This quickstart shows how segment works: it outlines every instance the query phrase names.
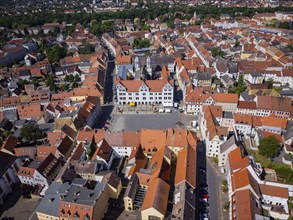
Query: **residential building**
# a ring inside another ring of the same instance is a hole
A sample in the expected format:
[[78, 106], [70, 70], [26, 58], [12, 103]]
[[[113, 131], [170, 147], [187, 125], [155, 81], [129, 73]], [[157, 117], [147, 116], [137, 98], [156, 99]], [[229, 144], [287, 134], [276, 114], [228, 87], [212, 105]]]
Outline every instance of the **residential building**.
[[19, 177], [18, 179], [17, 173], [21, 165], [21, 164], [20, 160], [16, 157], [7, 153], [0, 151], [0, 205], [3, 205], [8, 194], [12, 193], [14, 185], [15, 186], [19, 181]]
[[35, 186], [40, 185], [46, 187], [48, 187], [50, 184], [54, 179], [59, 172], [61, 168], [61, 163], [53, 154], [49, 154], [49, 156], [43, 161], [29, 161], [25, 162], [19, 170], [18, 172], [18, 176], [22, 184], [30, 185]]

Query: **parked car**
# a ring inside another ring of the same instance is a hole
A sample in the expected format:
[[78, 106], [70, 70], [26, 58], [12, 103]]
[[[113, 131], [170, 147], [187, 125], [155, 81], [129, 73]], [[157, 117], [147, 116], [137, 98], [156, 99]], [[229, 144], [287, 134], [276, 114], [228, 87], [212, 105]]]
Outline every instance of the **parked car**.
[[205, 174], [206, 174], [206, 170], [205, 170], [202, 168], [200, 168], [200, 172], [204, 173]]
[[201, 194], [201, 198], [205, 198], [208, 199], [209, 197], [209, 195], [205, 194]]
[[208, 202], [208, 199], [206, 198], [200, 198], [199, 201], [202, 202]]
[[111, 123], [108, 121], [106, 121], [106, 124], [109, 125]]
[[107, 128], [109, 127], [105, 126], [102, 128], [106, 131], [109, 129]]
[[206, 213], [200, 213], [199, 217], [202, 218], [208, 218], [210, 216]]
[[200, 207], [209, 207], [209, 204], [206, 202], [201, 202], [200, 205]]
[[199, 211], [201, 212], [199, 213], [209, 213], [209, 211], [207, 207], [200, 207]]
[[206, 189], [201, 189], [200, 192], [200, 194], [208, 194], [208, 190]]

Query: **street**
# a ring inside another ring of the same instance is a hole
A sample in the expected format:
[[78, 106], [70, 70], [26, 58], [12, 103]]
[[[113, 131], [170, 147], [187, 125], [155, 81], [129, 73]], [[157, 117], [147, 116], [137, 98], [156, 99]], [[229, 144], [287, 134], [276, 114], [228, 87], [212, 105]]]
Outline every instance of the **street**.
[[[219, 189], [221, 181], [221, 176], [218, 176], [211, 164], [209, 160], [206, 158], [205, 147], [204, 143], [202, 142], [198, 142], [197, 153], [197, 189], [198, 189], [202, 188], [199, 186], [203, 184], [208, 184], [209, 206], [209, 216], [211, 220], [214, 220], [223, 219], [221, 215], [222, 211], [220, 207], [220, 197], [219, 199], [220, 194]], [[200, 194], [199, 190], [197, 190], [197, 198], [200, 198]], [[200, 212], [198, 210], [198, 216]], [[199, 207], [196, 209], [199, 210]], [[199, 215], [198, 218], [199, 220]]]

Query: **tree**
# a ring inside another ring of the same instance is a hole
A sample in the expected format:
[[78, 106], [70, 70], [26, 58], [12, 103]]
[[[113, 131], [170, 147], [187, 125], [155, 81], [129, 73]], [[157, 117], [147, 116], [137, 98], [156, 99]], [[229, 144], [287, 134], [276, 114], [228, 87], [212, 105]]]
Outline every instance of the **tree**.
[[270, 136], [266, 138], [262, 138], [264, 139], [260, 140], [260, 144], [258, 148], [259, 149], [259, 153], [264, 156], [272, 158], [278, 155], [279, 151], [280, 144], [278, 139], [274, 136]]
[[12, 134], [12, 132], [8, 130], [4, 130], [3, 132], [3, 136], [6, 138]]
[[65, 57], [66, 55], [66, 50], [64, 48], [57, 45], [55, 45], [55, 46], [51, 48], [47, 48], [46, 50], [46, 54], [48, 58], [50, 63], [52, 64], [53, 63], [58, 63], [60, 60], [61, 59]]
[[52, 74], [50, 75], [49, 76], [46, 80], [46, 86], [50, 88], [51, 91], [55, 91], [56, 92], [57, 91], [57, 87], [54, 81], [54, 77]]
[[93, 46], [89, 43], [85, 43], [81, 48], [80, 46], [79, 53], [82, 54], [90, 54], [95, 51], [94, 50]]
[[150, 41], [148, 39], [144, 39], [138, 38], [139, 39], [134, 39], [133, 44], [133, 48], [138, 49], [142, 48], [146, 48], [150, 46]]
[[20, 134], [22, 139], [25, 139], [27, 141], [35, 141], [43, 137], [43, 133], [42, 132], [38, 127], [37, 125], [31, 124], [26, 124], [28, 125], [24, 125], [21, 129], [21, 133]]
[[215, 59], [216, 56], [220, 56], [223, 57], [225, 55], [224, 51], [220, 50], [216, 49], [218, 48], [214, 48], [211, 50], [212, 54], [212, 55]]
[[271, 78], [269, 79], [265, 82], [268, 88], [268, 89], [272, 89], [273, 87], [273, 80]]

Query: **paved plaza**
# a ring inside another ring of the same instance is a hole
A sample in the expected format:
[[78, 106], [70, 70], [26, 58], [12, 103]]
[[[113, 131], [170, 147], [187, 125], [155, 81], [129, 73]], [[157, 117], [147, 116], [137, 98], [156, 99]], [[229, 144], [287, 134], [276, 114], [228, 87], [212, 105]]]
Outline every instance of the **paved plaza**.
[[192, 120], [196, 120], [195, 116], [191, 115], [185, 115], [176, 110], [169, 113], [161, 113], [163, 114], [155, 113], [157, 114], [151, 113], [144, 113], [138, 112], [140, 113], [133, 112], [128, 114], [114, 113], [112, 115], [111, 123], [108, 127], [111, 132], [126, 130], [124, 131], [137, 131], [143, 128], [148, 129], [164, 129], [180, 127], [185, 128], [190, 128], [191, 122]]

